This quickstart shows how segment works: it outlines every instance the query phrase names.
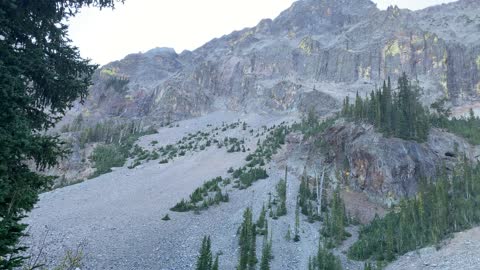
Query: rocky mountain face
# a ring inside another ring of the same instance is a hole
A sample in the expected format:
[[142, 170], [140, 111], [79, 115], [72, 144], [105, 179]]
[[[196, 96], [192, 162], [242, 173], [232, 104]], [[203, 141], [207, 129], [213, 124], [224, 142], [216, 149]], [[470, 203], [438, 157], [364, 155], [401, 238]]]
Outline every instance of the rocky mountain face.
[[299, 0], [274, 20], [263, 20], [256, 27], [244, 29], [211, 41], [195, 51], [184, 51], [180, 55], [171, 49], [157, 48], [142, 54], [132, 54], [119, 61], [113, 62], [103, 67], [96, 73], [90, 97], [83, 110], [96, 117], [146, 117], [159, 121], [171, 121], [200, 115], [221, 108], [240, 111], [304, 111], [313, 108], [322, 113], [336, 109], [338, 100], [346, 95], [361, 91], [370, 91], [389, 76], [394, 80], [404, 71], [424, 85], [427, 102], [446, 95], [455, 105], [477, 99], [480, 91], [480, 1], [464, 0], [415, 12], [392, 7], [384, 11], [377, 9], [375, 4], [368, 0]]
[[[414, 12], [393, 7], [381, 11], [370, 0], [299, 0], [273, 20], [267, 19], [252, 28], [247, 28], [213, 40], [194, 51], [185, 51], [179, 54], [169, 48], [157, 48], [144, 53], [132, 54], [102, 67], [95, 73], [90, 94], [84, 105], [77, 105], [63, 121], [70, 124], [80, 113], [87, 124], [112, 119], [116, 121], [138, 121], [146, 124], [163, 124], [202, 115], [218, 110], [264, 113], [304, 113], [312, 109], [322, 116], [339, 109], [341, 101], [346, 95], [369, 92], [390, 76], [393, 81], [404, 72], [418, 81], [424, 88], [424, 101], [428, 103], [444, 96], [448, 97], [453, 105], [460, 105], [480, 99], [480, 0], [463, 0]], [[370, 140], [381, 142], [377, 150], [371, 149], [368, 141], [347, 141], [366, 131], [347, 130], [332, 130], [331, 144], [338, 146], [340, 138], [346, 138], [341, 144], [350, 143], [358, 147], [349, 148], [349, 157], [357, 187], [370, 186], [374, 194], [383, 196], [411, 194], [412, 190], [402, 190], [402, 185], [413, 186], [409, 184], [388, 183], [396, 178], [410, 182], [428, 167], [428, 175], [433, 174], [431, 165], [441, 161], [444, 153], [437, 154], [427, 147], [398, 141], [383, 140], [378, 135], [367, 136]], [[88, 159], [93, 145], [73, 152], [71, 158], [61, 163], [59, 170], [70, 179], [82, 178], [92, 172]], [[356, 162], [367, 162], [371, 171], [363, 171]], [[388, 161], [389, 173], [378, 161]], [[385, 177], [385, 183], [376, 183]]]
[[342, 181], [354, 190], [368, 194], [371, 200], [386, 206], [398, 203], [401, 198], [415, 196], [420, 178], [435, 179], [435, 175], [440, 172], [451, 173], [461, 158], [465, 157], [471, 160], [476, 160], [480, 155], [480, 146], [473, 146], [463, 139], [452, 134], [436, 129], [432, 129], [426, 142], [421, 143], [394, 138], [385, 138], [382, 134], [375, 132], [374, 127], [370, 125], [362, 125], [339, 121], [335, 125], [324, 132], [322, 136], [328, 146], [327, 161], [336, 168], [338, 180]]

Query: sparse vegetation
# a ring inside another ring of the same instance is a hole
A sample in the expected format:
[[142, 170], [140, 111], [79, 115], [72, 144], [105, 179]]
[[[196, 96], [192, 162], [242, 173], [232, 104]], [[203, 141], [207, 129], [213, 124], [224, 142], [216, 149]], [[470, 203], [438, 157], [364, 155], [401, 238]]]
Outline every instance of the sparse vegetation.
[[[83, 267], [84, 252], [83, 251], [83, 245], [79, 245], [75, 250], [66, 250], [65, 254], [58, 265], [53, 268], [53, 270], [74, 270]], [[37, 268], [39, 267], [34, 267]]]
[[220, 184], [226, 185], [229, 179], [223, 179], [222, 177], [218, 177], [204, 183], [201, 187], [197, 188], [190, 196], [188, 200], [183, 199], [173, 207], [172, 206], [171, 211], [181, 212], [185, 212], [195, 210], [204, 210], [213, 205], [229, 201], [229, 196], [227, 192], [223, 193]]
[[[228, 153], [239, 152], [246, 152], [244, 144], [245, 143], [244, 139], [240, 139], [232, 137], [225, 137], [222, 139], [217, 138], [219, 127], [213, 128], [208, 132], [198, 131], [195, 133], [190, 133], [183, 137], [174, 144], [170, 144], [155, 148], [151, 151], [144, 149], [137, 145], [136, 144], [134, 150], [130, 156], [135, 158], [130, 168], [134, 168], [145, 161], [161, 159], [160, 163], [163, 164], [168, 163], [168, 160], [172, 160], [177, 157], [185, 156], [187, 153], [197, 151], [202, 151], [206, 150], [213, 145], [217, 145], [218, 148], [225, 147]], [[222, 130], [234, 129], [239, 127], [239, 121], [228, 125], [223, 122]], [[152, 141], [150, 144], [155, 147], [158, 143], [158, 141]]]

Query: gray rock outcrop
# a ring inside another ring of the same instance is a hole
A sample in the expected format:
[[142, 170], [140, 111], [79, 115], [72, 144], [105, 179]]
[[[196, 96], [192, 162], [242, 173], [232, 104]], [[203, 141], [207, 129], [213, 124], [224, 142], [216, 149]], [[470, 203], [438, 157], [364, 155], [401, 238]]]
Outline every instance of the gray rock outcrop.
[[375, 132], [373, 126], [348, 123], [340, 121], [332, 127], [325, 131], [323, 138], [329, 147], [328, 155], [330, 163], [335, 164], [339, 177], [343, 180], [345, 185], [349, 186], [357, 191], [364, 192], [377, 202], [388, 205], [397, 202], [401, 198], [414, 196], [418, 188], [419, 179], [424, 178], [435, 180], [435, 175], [442, 171], [451, 172], [464, 155], [471, 160], [477, 160], [480, 153], [480, 148], [471, 145], [463, 139], [437, 129], [432, 129], [426, 142], [421, 143], [394, 138], [385, 138], [382, 134]]

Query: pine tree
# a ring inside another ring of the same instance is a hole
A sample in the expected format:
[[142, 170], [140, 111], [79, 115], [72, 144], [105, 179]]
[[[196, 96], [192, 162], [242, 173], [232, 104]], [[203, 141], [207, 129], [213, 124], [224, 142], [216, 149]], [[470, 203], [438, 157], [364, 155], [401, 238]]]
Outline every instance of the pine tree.
[[270, 263], [272, 255], [271, 254], [271, 243], [269, 243], [268, 238], [268, 233], [264, 235], [263, 241], [262, 254], [260, 266], [260, 270], [269, 270], [270, 268]]
[[212, 266], [212, 261], [211, 244], [210, 237], [206, 235], [203, 239], [201, 248], [199, 256], [197, 260], [196, 270], [211, 270]]
[[258, 219], [256, 224], [259, 229], [264, 229], [266, 224], [266, 210], [265, 205], [263, 205], [261, 210], [260, 215]]
[[281, 179], [277, 185], [277, 187], [276, 187], [279, 200], [279, 204], [277, 208], [276, 216], [280, 217], [285, 215], [287, 214], [286, 199], [286, 181], [282, 179]]
[[256, 253], [256, 238], [255, 225], [252, 220], [252, 213], [250, 208], [247, 208], [243, 215], [244, 219], [240, 228], [239, 227], [240, 235], [239, 243], [240, 247], [240, 254], [239, 263], [237, 269], [240, 270], [244, 270], [253, 268], [257, 262]]
[[10, 269], [21, 266], [25, 257], [18, 254], [27, 248], [18, 245], [26, 227], [21, 221], [38, 200], [38, 193], [50, 189], [52, 178], [32, 171], [25, 163], [30, 160], [41, 171], [56, 165], [60, 158], [68, 155], [64, 145], [59, 137], [45, 132], [57, 124], [60, 119], [77, 100], [84, 101], [87, 95], [92, 76], [97, 67], [81, 57], [77, 48], [72, 45], [68, 35], [68, 20], [74, 16], [86, 5], [102, 8], [114, 7], [116, 0], [36, 1], [4, 0], [0, 2], [0, 106], [1, 110], [0, 121], [0, 269]]
[[285, 236], [285, 240], [290, 241], [291, 239], [291, 229], [289, 224], [286, 235]]
[[336, 241], [337, 244], [339, 244], [344, 240], [345, 232], [345, 223], [346, 217], [344, 209], [344, 205], [340, 195], [338, 188], [334, 193], [333, 195], [332, 216], [334, 224], [334, 237]]
[[307, 216], [311, 214], [312, 210], [309, 206], [310, 199], [312, 198], [312, 193], [308, 185], [308, 182], [305, 176], [302, 176], [299, 191], [299, 202], [302, 214], [307, 215]]
[[298, 198], [297, 201], [295, 213], [295, 222], [294, 235], [294, 239], [292, 239], [296, 242], [300, 241], [300, 226], [299, 207]]
[[317, 254], [310, 262], [309, 260], [309, 269], [318, 270], [340, 270], [342, 269], [342, 265], [340, 261], [337, 257], [327, 250], [319, 243]]
[[258, 261], [256, 255], [256, 228], [254, 224], [252, 224], [252, 234], [250, 239], [250, 243], [249, 258], [248, 263], [249, 269], [255, 269], [255, 265], [256, 265]]
[[216, 257], [214, 263], [212, 267], [212, 270], [219, 270], [219, 255], [216, 255]]

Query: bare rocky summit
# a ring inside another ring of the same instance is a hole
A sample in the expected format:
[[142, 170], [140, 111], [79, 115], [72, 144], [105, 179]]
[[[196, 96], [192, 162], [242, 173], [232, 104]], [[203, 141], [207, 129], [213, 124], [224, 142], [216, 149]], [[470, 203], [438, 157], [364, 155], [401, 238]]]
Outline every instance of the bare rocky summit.
[[[480, 88], [480, 15], [480, 5], [478, 1], [464, 0], [415, 12], [394, 7], [380, 11], [370, 0], [299, 0], [274, 20], [263, 20], [256, 27], [243, 29], [213, 40], [194, 51], [185, 51], [179, 54], [171, 49], [159, 48], [143, 53], [129, 55], [122, 60], [105, 65], [96, 73], [90, 97], [84, 110], [98, 117], [147, 117], [161, 121], [172, 121], [200, 115], [221, 108], [243, 111], [264, 110], [273, 111], [306, 110], [309, 106], [321, 111], [336, 109], [334, 100], [357, 91], [371, 90], [389, 76], [394, 80], [403, 72], [416, 79], [424, 86], [428, 102], [440, 96], [447, 96], [455, 105], [477, 99]], [[125, 80], [125, 85], [114, 87], [112, 80]]]

